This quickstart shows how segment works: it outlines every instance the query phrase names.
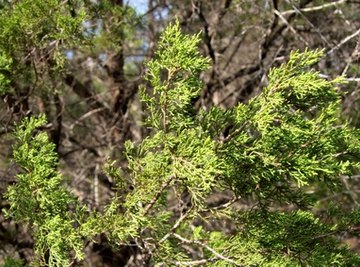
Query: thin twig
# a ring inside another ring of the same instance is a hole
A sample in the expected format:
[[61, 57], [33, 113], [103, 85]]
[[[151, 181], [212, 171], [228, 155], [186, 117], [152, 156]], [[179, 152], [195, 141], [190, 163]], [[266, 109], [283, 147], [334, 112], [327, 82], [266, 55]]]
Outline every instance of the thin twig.
[[192, 207], [183, 214], [180, 217], [175, 223], [171, 229], [159, 242], [160, 243], [162, 243], [168, 239], [175, 231], [180, 225], [188, 216], [192, 210], [194, 208]]
[[223, 255], [216, 251], [212, 248], [205, 244], [197, 240], [191, 241], [193, 240], [189, 240], [175, 233], [174, 233], [171, 235], [178, 239], [182, 242], [186, 244], [195, 244], [206, 249], [212, 253], [217, 258], [225, 261], [232, 264], [234, 266], [242, 267], [245, 265], [239, 264], [235, 261]]
[[249, 121], [245, 121], [240, 127], [236, 129], [226, 137], [224, 139], [220, 140], [220, 143], [223, 144], [229, 141], [233, 138], [238, 134], [243, 131], [245, 127], [249, 124]]
[[293, 6], [294, 9], [297, 13], [298, 11], [298, 14], [304, 18], [304, 19], [310, 26], [311, 27], [316, 31], [314, 32], [317, 32], [320, 37], [326, 44], [330, 46], [330, 45], [326, 38], [325, 37], [317, 27], [315, 27], [315, 25], [298, 9], [300, 8], [298, 8], [289, 1], [291, 0], [287, 0], [288, 3]]
[[96, 109], [91, 110], [83, 115], [73, 123], [70, 127], [71, 130], [73, 130], [76, 125], [80, 124], [80, 122], [94, 114], [105, 110], [105, 108], [101, 107]]
[[163, 183], [160, 189], [153, 198], [147, 205], [145, 208], [144, 213], [145, 216], [150, 210], [159, 198], [165, 189], [171, 182], [175, 177], [174, 173], [173, 175], [170, 176], [168, 180]]
[[[214, 261], [220, 260], [217, 258], [211, 258], [207, 259], [203, 259], [190, 261], [172, 261], [171, 264], [173, 264], [175, 266], [190, 266], [203, 265], [207, 263], [216, 262]], [[158, 267], [163, 266], [168, 266], [168, 264], [164, 263], [157, 263], [159, 264], [154, 265]]]
[[227, 208], [233, 204], [241, 198], [237, 196], [235, 196], [226, 203], [223, 204], [212, 208], [209, 209], [211, 210], [219, 210]]
[[338, 44], [326, 53], [326, 55], [328, 55], [332, 53], [336, 50], [337, 50], [342, 46], [352, 39], [359, 35], [360, 34], [360, 30], [359, 28], [356, 32], [346, 37]]
[[318, 6], [303, 8], [296, 10], [290, 10], [282, 12], [280, 13], [283, 15], [287, 15], [291, 14], [298, 13], [298, 11], [305, 12], [312, 12], [322, 10], [331, 7], [339, 5], [346, 3], [346, 0], [340, 0], [340, 1], [329, 3]]
[[278, 10], [274, 9], [274, 13], [284, 22], [287, 26], [295, 35], [296, 36], [307, 46], [309, 46], [308, 42], [298, 33], [297, 32], [294, 28], [287, 20]]
[[[350, 82], [360, 82], [360, 78], [355, 78], [357, 77], [353, 78], [349, 78], [345, 77], [344, 80]], [[328, 75], [323, 74], [319, 74], [319, 77], [325, 79], [330, 79], [332, 78]]]

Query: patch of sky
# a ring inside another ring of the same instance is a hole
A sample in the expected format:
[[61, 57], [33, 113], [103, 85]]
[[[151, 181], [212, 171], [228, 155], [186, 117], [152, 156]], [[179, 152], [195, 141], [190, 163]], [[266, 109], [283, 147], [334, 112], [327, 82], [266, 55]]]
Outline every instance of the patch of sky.
[[147, 11], [148, 7], [147, 2], [149, 1], [145, 0], [129, 0], [125, 3], [128, 5], [134, 8], [138, 14], [145, 14]]
[[[100, 33], [103, 26], [103, 20], [99, 19], [95, 21], [83, 21], [84, 32], [83, 33], [85, 37], [90, 37], [96, 35]], [[139, 16], [140, 15], [145, 14], [148, 9], [148, 0], [126, 0], [125, 4], [135, 9]], [[143, 55], [134, 56], [130, 56], [126, 57], [125, 61], [126, 63], [135, 62], [139, 62], [143, 60]], [[154, 13], [155, 19], [159, 19], [166, 18], [168, 13], [168, 9], [163, 9], [160, 11]], [[66, 50], [65, 55], [68, 60], [72, 60], [74, 57], [74, 50]], [[101, 63], [103, 63], [106, 61], [107, 57], [106, 53], [101, 53], [98, 58]], [[142, 45], [142, 50], [147, 50], [148, 46], [146, 40]], [[99, 1], [94, 0], [91, 2], [96, 3]]]
[[84, 21], [83, 24], [84, 31], [83, 33], [85, 37], [90, 37], [99, 34], [102, 28], [103, 24], [103, 23], [102, 19], [99, 19], [95, 21]]
[[105, 53], [100, 53], [98, 57], [98, 58], [102, 65], [103, 64], [104, 64], [107, 59], [107, 54]]
[[[148, 1], [146, 0], [129, 0], [125, 3], [128, 5], [134, 8], [139, 15], [141, 15], [145, 14], [148, 10]], [[154, 18], [157, 20], [161, 20], [165, 18], [167, 18], [169, 11], [167, 8], [162, 8], [164, 9], [159, 10], [156, 12], [154, 12]]]
[[72, 60], [74, 57], [74, 51], [72, 50], [66, 50], [65, 53], [65, 55], [68, 60]]

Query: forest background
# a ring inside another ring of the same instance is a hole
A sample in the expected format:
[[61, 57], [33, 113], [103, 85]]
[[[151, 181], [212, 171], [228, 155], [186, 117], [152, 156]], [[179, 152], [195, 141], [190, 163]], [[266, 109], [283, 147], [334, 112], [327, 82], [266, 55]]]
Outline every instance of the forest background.
[[[101, 1], [53, 0], [45, 1], [35, 0], [12, 1], [0, 0], [0, 196], [4, 195], [10, 185], [14, 185], [23, 166], [15, 163], [13, 153], [17, 140], [13, 133], [24, 118], [45, 113], [47, 122], [39, 128], [48, 134], [59, 160], [58, 170], [66, 180], [66, 186], [88, 209], [102, 213], [119, 191], [115, 175], [126, 176], [129, 162], [125, 152], [126, 139], [138, 144], [153, 132], [144, 123], [150, 114], [141, 98], [141, 87], [150, 92], [154, 86], [146, 77], [149, 66], [144, 63], [156, 57], [161, 32], [172, 22], [178, 19], [181, 32], [192, 35], [200, 33], [197, 45], [200, 54], [209, 59], [209, 68], [199, 72], [202, 89], [200, 94], [190, 100], [195, 112], [208, 111], [215, 107], [230, 109], [238, 107], [240, 103], [248, 104], [270, 84], [269, 70], [289, 61], [291, 51], [323, 50], [323, 54], [317, 63], [311, 65], [322, 79], [330, 81], [342, 75], [344, 82], [337, 85], [341, 98], [341, 120], [357, 130], [360, 125], [359, 92], [360, 76], [360, 1], [354, 0], [323, 1], [319, 0], [243, 0], [195, 1], [149, 0], [141, 11], [130, 2], [117, 0]], [[135, 239], [126, 244], [114, 245], [104, 233], [94, 236], [94, 242], [84, 243], [85, 260], [71, 263], [89, 266], [144, 266], [148, 259]], [[11, 217], [6, 217], [4, 212], [10, 208], [8, 197], [0, 198], [0, 265], [9, 257], [29, 263], [34, 259], [34, 237], [26, 224], [18, 223]], [[319, 186], [316, 190], [316, 205], [310, 210], [318, 218], [326, 218], [335, 203], [340, 203], [343, 214], [351, 214], [359, 208], [360, 175], [355, 172], [350, 176], [343, 174], [336, 176], [340, 185], [336, 190]], [[241, 198], [234, 197], [230, 190], [215, 190], [205, 198], [209, 207], [231, 206], [234, 210], [252, 210], [260, 205], [257, 193]], [[233, 218], [229, 216], [201, 222], [199, 218], [191, 217], [195, 235], [201, 235], [202, 228], [224, 232], [231, 235], [236, 229]], [[330, 231], [332, 236], [349, 247], [349, 252], [359, 253], [358, 224], [348, 222], [351, 227]], [[191, 239], [178, 243], [194, 263], [204, 264], [212, 257], [206, 254], [204, 244]], [[173, 220], [188, 216], [187, 201], [193, 202], [187, 190], [171, 197]], [[305, 204], [295, 201], [291, 203], [272, 204], [271, 208], [286, 212], [309, 209]], [[215, 257], [229, 266], [236, 264], [222, 254]], [[230, 123], [220, 134], [225, 140], [232, 129]], [[283, 249], [281, 253], [290, 255], [293, 248]], [[168, 259], [174, 265], [182, 261], [178, 259]], [[120, 170], [121, 174], [114, 174], [113, 166]], [[329, 215], [334, 225], [341, 223]], [[299, 262], [307, 260], [298, 254]], [[130, 184], [124, 191], [132, 191]], [[170, 74], [158, 72], [161, 77]], [[260, 186], [255, 184], [254, 193]], [[260, 222], [263, 218], [252, 218]], [[211, 260], [208, 266], [215, 266]]]

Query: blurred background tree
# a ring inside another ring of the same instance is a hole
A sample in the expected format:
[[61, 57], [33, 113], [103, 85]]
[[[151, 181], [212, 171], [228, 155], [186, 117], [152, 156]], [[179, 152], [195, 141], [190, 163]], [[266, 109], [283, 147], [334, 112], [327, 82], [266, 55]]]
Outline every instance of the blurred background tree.
[[[0, 1], [0, 195], [12, 183], [18, 170], [11, 160], [13, 140], [11, 133], [15, 123], [26, 116], [45, 113], [49, 123], [44, 127], [54, 143], [60, 160], [59, 170], [66, 176], [72, 178], [67, 181], [73, 192], [92, 209], [102, 210], [113, 194], [114, 181], [101, 168], [109, 158], [116, 160], [119, 166], [127, 167], [123, 155], [125, 139], [140, 142], [149, 130], [141, 124], [147, 116], [139, 99], [138, 86], [144, 83], [144, 63], [153, 57], [160, 33], [169, 22], [178, 18], [184, 32], [195, 33], [202, 31], [201, 53], [211, 59], [211, 69], [201, 74], [204, 85], [203, 93], [193, 103], [196, 109], [204, 108], [208, 110], [213, 106], [232, 107], [241, 102], [247, 103], [251, 97], [259, 94], [268, 83], [267, 75], [270, 68], [279, 65], [287, 60], [291, 50], [324, 48], [325, 56], [316, 67], [327, 80], [343, 74], [348, 82], [343, 88], [343, 118], [358, 128], [360, 121], [359, 116], [360, 2], [347, 0], [330, 1], [316, 0], [260, 0], [178, 1], [166, 0], [128, 1], [119, 0], [91, 1], [70, 0], [64, 1], [51, 0], [47, 1], [36, 0]], [[0, 263], [7, 255], [28, 260], [33, 252], [33, 241], [22, 227], [6, 219], [0, 213]], [[104, 237], [99, 237], [98, 244], [86, 247], [88, 265], [92, 262], [97, 266], [124, 266], [134, 251], [132, 247], [123, 247], [120, 253], [113, 251]], [[331, 201], [340, 201], [350, 210], [358, 205], [359, 177], [355, 176], [350, 179], [341, 176], [344, 191], [334, 193], [318, 190], [323, 199], [318, 212]], [[358, 250], [358, 240], [349, 233], [344, 233], [342, 237], [354, 250]], [[229, 198], [225, 193], [217, 193], [210, 201], [220, 203]], [[254, 204], [249, 199], [238, 202], [243, 206], [250, 207]], [[0, 207], [7, 207], [7, 201], [1, 200]]]

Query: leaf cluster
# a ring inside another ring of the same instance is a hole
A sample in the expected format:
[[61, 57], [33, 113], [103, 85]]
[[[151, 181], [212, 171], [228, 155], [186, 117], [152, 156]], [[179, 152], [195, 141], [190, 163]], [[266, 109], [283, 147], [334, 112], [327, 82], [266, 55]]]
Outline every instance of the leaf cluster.
[[[139, 143], [125, 142], [125, 152], [129, 168], [119, 171], [112, 162], [106, 165], [105, 170], [116, 182], [118, 192], [102, 213], [87, 212], [65, 188], [63, 178], [57, 170], [58, 164], [56, 153], [46, 134], [37, 130], [46, 122], [44, 116], [26, 119], [16, 128], [15, 135], [18, 142], [14, 149], [14, 158], [24, 171], [17, 175], [17, 183], [9, 188], [6, 196], [10, 204], [8, 215], [17, 221], [30, 224], [35, 236], [37, 253], [51, 266], [69, 266], [72, 250], [78, 259], [82, 258], [82, 238], [92, 240], [95, 235], [104, 233], [114, 245], [134, 244], [151, 257], [151, 263], [157, 266], [187, 266], [191, 265], [224, 266], [359, 266], [360, 258], [340, 243], [336, 236], [342, 231], [349, 230], [360, 221], [357, 209], [341, 219], [342, 209], [327, 210], [334, 220], [330, 222], [317, 217], [313, 208], [318, 200], [316, 190], [320, 185], [332, 191], [341, 188], [339, 177], [357, 172], [360, 149], [359, 132], [340, 120], [340, 97], [336, 86], [342, 79], [324, 80], [311, 67], [322, 55], [321, 51], [292, 52], [289, 62], [269, 71], [269, 83], [262, 93], [246, 104], [239, 104], [233, 108], [225, 110], [218, 107], [196, 112], [192, 102], [199, 96], [202, 86], [198, 75], [209, 66], [209, 60], [198, 53], [199, 35], [191, 36], [181, 34], [180, 26], [177, 22], [167, 27], [162, 36], [155, 58], [147, 64], [147, 79], [151, 88], [142, 89], [141, 96], [149, 115], [146, 125], [151, 129], [150, 135]], [[226, 190], [235, 197], [223, 205], [212, 207], [208, 201], [213, 192]], [[235, 229], [229, 234], [207, 226], [212, 221], [230, 220]], [[241, 197], [256, 204], [252, 209], [230, 207]]]
[[[84, 38], [83, 31], [83, 23], [86, 16], [83, 5], [80, 1], [69, 1], [69, 3], [57, 0], [44, 1], [38, 0], [25, 0], [16, 2], [16, 4], [5, 4], [0, 10], [0, 95], [10, 90], [9, 81], [36, 80], [35, 76], [39, 75], [40, 70], [36, 70], [49, 61], [52, 63], [49, 69], [61, 69], [65, 63], [64, 47], [70, 47], [81, 42]], [[71, 10], [76, 10], [76, 16], [71, 14]], [[46, 67], [41, 71], [46, 71]]]
[[80, 259], [84, 256], [81, 250], [82, 246], [82, 240], [80, 234], [74, 226], [76, 223], [76, 214], [70, 210], [78, 208], [76, 200], [63, 185], [64, 179], [61, 174], [57, 171], [58, 160], [54, 144], [50, 142], [46, 132], [36, 132], [39, 127], [43, 126], [46, 122], [45, 116], [43, 115], [38, 118], [26, 118], [21, 124], [16, 127], [15, 133], [15, 137], [18, 142], [14, 149], [14, 161], [22, 167], [23, 171], [17, 175], [17, 183], [8, 187], [5, 197], [9, 200], [10, 207], [6, 212], [6, 216], [11, 217], [17, 222], [28, 224], [32, 229], [36, 244], [35, 250], [39, 257], [39, 262], [45, 262], [50, 266], [65, 266], [69, 265], [71, 252], [75, 251], [76, 258]]

